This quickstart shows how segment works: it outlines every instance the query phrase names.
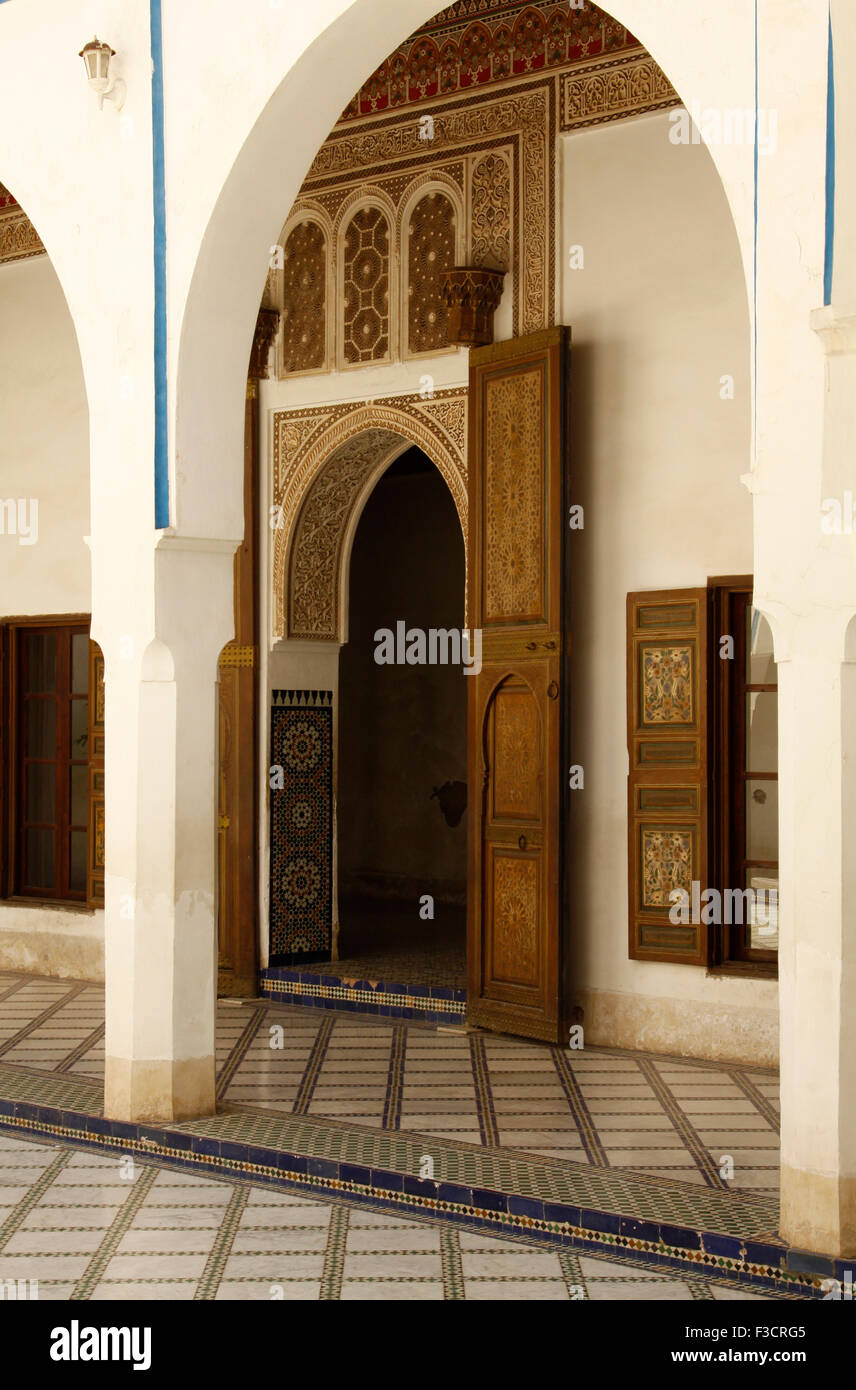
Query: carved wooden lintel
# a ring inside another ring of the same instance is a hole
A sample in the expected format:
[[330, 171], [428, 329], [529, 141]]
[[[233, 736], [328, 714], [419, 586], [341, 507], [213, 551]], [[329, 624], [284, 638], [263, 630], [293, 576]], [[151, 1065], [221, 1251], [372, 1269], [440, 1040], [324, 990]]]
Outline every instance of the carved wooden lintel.
[[274, 309], [261, 308], [259, 312], [253, 339], [248, 375], [251, 378], [267, 378], [269, 374], [268, 359], [279, 325], [279, 312]]
[[476, 267], [455, 267], [446, 272], [443, 284], [443, 295], [448, 308], [448, 342], [466, 346], [480, 346], [492, 343], [494, 313], [501, 300], [505, 271]]

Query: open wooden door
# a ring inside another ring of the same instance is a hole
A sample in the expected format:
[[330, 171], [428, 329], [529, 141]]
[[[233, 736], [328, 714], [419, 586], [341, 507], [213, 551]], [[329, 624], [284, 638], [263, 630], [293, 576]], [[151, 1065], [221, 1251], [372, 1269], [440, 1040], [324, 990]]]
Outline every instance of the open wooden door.
[[218, 993], [222, 996], [254, 996], [258, 988], [258, 950], [256, 829], [258, 816], [256, 730], [257, 686], [257, 579], [258, 523], [256, 500], [258, 445], [258, 382], [250, 376], [246, 393], [244, 492], [245, 535], [234, 561], [234, 585], [235, 639], [221, 650], [218, 674]]
[[566, 449], [570, 332], [560, 327], [470, 352], [469, 528], [468, 625], [483, 632], [481, 672], [469, 676], [468, 737], [469, 877], [468, 902], [468, 1020], [488, 1028], [559, 1043], [567, 1038], [563, 978], [563, 825], [568, 781], [566, 653], [564, 647], [564, 560], [568, 530]]

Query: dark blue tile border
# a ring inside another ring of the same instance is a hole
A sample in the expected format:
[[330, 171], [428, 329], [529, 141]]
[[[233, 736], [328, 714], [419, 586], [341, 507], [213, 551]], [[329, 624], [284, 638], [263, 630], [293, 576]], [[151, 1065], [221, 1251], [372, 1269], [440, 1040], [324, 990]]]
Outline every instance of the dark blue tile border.
[[[270, 1001], [319, 1009], [434, 1023], [460, 1024], [466, 1020], [466, 991], [437, 986], [415, 985], [400, 982], [359, 980], [349, 982], [334, 974], [321, 974], [272, 965], [259, 972], [259, 995]], [[285, 981], [292, 985], [326, 986], [346, 990], [356, 990], [379, 996], [391, 996], [395, 1002], [378, 1003], [352, 998], [325, 998], [306, 993], [283, 993], [273, 987], [273, 981]], [[427, 1006], [433, 1001], [448, 1002], [459, 1006], [450, 1011], [430, 1008], [404, 1002], [408, 1000], [425, 1000]]]
[[[551, 1249], [562, 1248], [671, 1270], [679, 1274], [715, 1278], [747, 1287], [794, 1294], [810, 1299], [823, 1298], [822, 1277], [844, 1279], [845, 1270], [854, 1270], [854, 1260], [829, 1260], [803, 1252], [671, 1224], [643, 1221], [611, 1213], [544, 1202], [528, 1196], [462, 1186], [331, 1159], [312, 1157], [156, 1125], [124, 1123], [29, 1102], [0, 1101], [0, 1128], [35, 1134], [83, 1148], [120, 1153], [132, 1146], [137, 1159], [219, 1178], [271, 1185], [316, 1200], [331, 1200], [459, 1225], [499, 1236], [515, 1236]], [[71, 1133], [50, 1133], [58, 1127]]]

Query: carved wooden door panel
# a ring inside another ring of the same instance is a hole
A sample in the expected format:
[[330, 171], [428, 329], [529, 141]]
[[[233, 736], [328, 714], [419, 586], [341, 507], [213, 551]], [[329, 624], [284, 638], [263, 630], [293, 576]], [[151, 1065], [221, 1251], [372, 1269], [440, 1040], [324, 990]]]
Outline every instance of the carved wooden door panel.
[[564, 564], [568, 523], [565, 470], [569, 360], [569, 330], [557, 328], [470, 352], [469, 527], [468, 624], [482, 632], [481, 671], [468, 677], [469, 888], [468, 893], [468, 1020], [501, 1031], [558, 1042], [565, 1037], [563, 843], [567, 773], [567, 703]]

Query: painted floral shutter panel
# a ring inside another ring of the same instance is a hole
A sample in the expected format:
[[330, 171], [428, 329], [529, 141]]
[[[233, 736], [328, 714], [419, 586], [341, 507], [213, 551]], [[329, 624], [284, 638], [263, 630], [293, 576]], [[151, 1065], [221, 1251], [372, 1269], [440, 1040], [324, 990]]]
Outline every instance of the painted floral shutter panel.
[[[695, 903], [708, 885], [707, 589], [630, 593], [627, 600], [627, 681], [629, 772], [628, 790], [630, 958], [693, 964], [707, 964], [707, 926], [700, 921], [692, 922], [693, 882], [700, 884]], [[669, 920], [675, 905], [669, 894], [681, 888], [689, 895], [689, 921]]]
[[104, 768], [105, 734], [104, 711], [105, 706], [104, 683], [104, 658], [97, 643], [90, 641], [89, 652], [89, 823], [88, 847], [87, 900], [91, 906], [104, 906], [105, 832], [105, 775]]

